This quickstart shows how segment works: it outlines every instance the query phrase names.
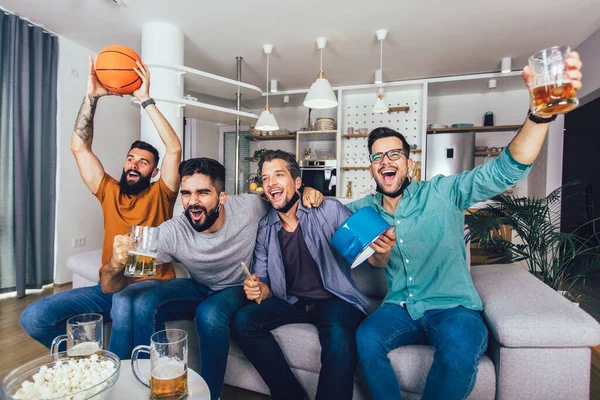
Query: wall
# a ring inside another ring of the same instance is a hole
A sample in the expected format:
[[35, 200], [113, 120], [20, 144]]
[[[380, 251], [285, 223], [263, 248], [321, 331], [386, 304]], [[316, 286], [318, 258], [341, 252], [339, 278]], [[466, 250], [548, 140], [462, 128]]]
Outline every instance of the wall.
[[578, 95], [579, 99], [586, 103], [600, 96], [600, 29], [594, 33], [575, 49], [580, 55], [583, 62], [582, 71], [583, 76], [582, 80], [583, 86]]
[[[63, 283], [71, 281], [72, 277], [65, 264], [68, 257], [75, 254], [102, 248], [103, 236], [103, 218], [99, 203], [83, 183], [73, 156], [70, 150], [70, 139], [74, 123], [86, 89], [88, 69], [88, 56], [91, 51], [69, 40], [59, 37], [57, 141], [57, 199], [56, 214], [54, 275], [55, 283]], [[94, 129], [95, 134], [93, 150], [103, 164], [106, 171], [113, 176], [120, 177], [126, 153], [131, 143], [140, 136], [140, 109], [129, 104], [129, 98], [108, 97], [100, 100], [96, 113]], [[86, 237], [86, 246], [73, 249], [71, 240], [76, 237]]]

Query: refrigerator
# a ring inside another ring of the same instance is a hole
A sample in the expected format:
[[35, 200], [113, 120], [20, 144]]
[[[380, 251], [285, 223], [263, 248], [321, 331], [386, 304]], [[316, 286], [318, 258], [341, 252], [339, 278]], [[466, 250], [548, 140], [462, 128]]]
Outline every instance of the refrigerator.
[[427, 147], [426, 170], [425, 179], [429, 180], [433, 177], [440, 174], [448, 176], [456, 174], [466, 170], [470, 170], [474, 168], [474, 160], [475, 132], [466, 132], [462, 133], [433, 133], [427, 134]]

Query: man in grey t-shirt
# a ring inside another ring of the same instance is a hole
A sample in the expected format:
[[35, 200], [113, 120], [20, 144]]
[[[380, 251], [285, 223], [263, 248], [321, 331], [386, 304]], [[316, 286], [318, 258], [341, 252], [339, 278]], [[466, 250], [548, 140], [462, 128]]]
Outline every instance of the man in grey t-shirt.
[[[196, 158], [182, 162], [179, 169], [181, 180], [181, 194], [185, 213], [161, 224], [159, 230], [157, 262], [181, 262], [187, 269], [192, 278], [175, 278], [139, 296], [134, 300], [134, 345], [148, 344], [150, 336], [156, 331], [164, 329], [166, 320], [195, 317], [200, 346], [201, 374], [209, 386], [212, 400], [221, 396], [229, 346], [231, 316], [240, 308], [249, 303], [244, 293], [243, 286], [245, 276], [240, 262], [251, 264], [259, 221], [269, 209], [268, 203], [255, 195], [228, 196], [224, 191], [225, 177], [225, 168], [217, 161], [207, 158]], [[127, 252], [127, 241], [124, 236], [116, 236], [112, 261], [116, 278], [121, 275]], [[308, 188], [303, 195], [303, 202], [311, 204], [320, 203], [322, 196], [317, 192]]]

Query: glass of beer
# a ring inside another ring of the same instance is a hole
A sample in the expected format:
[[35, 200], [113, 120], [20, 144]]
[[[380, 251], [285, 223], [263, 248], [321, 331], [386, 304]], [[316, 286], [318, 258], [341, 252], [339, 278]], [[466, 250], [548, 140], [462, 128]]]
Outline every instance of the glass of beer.
[[158, 228], [146, 226], [132, 226], [130, 230], [128, 256], [126, 262], [124, 273], [127, 276], [133, 277], [156, 276], [156, 261], [158, 238]]
[[51, 347], [51, 354], [55, 356], [59, 351], [59, 347], [62, 342], [66, 340], [67, 348], [67, 355], [75, 357], [92, 355], [102, 349], [103, 345], [103, 319], [102, 315], [94, 313], [88, 313], [75, 316], [68, 319], [66, 325], [66, 334], [58, 336], [53, 340]]
[[556, 114], [565, 113], [577, 107], [579, 102], [576, 96], [576, 91], [573, 87], [570, 79], [566, 74], [567, 70], [564, 62], [571, 51], [569, 47], [563, 47], [555, 46], [538, 52], [529, 58], [529, 66], [531, 70], [533, 92], [532, 113], [541, 117], [547, 117]]
[[[139, 345], [133, 350], [131, 358], [131, 366], [135, 377], [143, 384], [150, 388], [150, 399], [155, 400], [173, 400], [186, 399], [188, 395], [187, 372], [187, 356], [188, 352], [187, 341], [187, 334], [184, 330], [176, 329], [167, 329], [158, 332], [151, 336], [151, 341], [150, 346]], [[150, 353], [150, 357], [151, 375], [149, 380], [143, 377], [139, 368], [138, 356], [140, 352]]]

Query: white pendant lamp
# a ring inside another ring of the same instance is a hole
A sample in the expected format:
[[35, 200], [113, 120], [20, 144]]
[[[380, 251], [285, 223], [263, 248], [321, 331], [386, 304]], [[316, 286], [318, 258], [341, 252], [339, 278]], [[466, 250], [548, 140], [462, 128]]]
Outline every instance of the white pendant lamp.
[[319, 109], [324, 109], [336, 107], [338, 103], [337, 99], [333, 90], [323, 71], [322, 63], [323, 53], [323, 49], [325, 48], [327, 40], [323, 37], [317, 39], [317, 44], [320, 51], [320, 70], [316, 79], [311, 86], [303, 103], [305, 107]]
[[[377, 37], [380, 42], [380, 69], [377, 71], [375, 83], [382, 85], [383, 81], [383, 40], [385, 40], [388, 31], [385, 29], [381, 29], [376, 32]], [[389, 108], [387, 104], [384, 99], [384, 90], [382, 86], [379, 87], [377, 99], [372, 109], [372, 113], [384, 113], [389, 111]]]
[[256, 130], [263, 131], [276, 131], [280, 129], [275, 118], [268, 104], [269, 96], [269, 57], [273, 49], [273, 45], [269, 44], [264, 44], [263, 49], [267, 57], [267, 76], [266, 83], [267, 81], [266, 94], [266, 105], [264, 109], [260, 115], [255, 127]]
[[383, 88], [380, 88], [379, 91], [378, 97], [372, 109], [373, 114], [374, 113], [383, 113], [388, 112], [389, 108], [387, 104], [383, 98], [383, 92], [384, 92]]

